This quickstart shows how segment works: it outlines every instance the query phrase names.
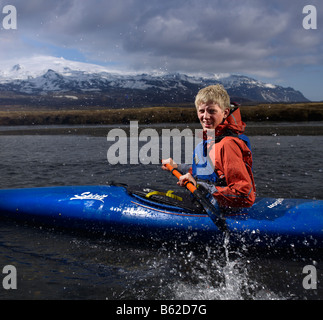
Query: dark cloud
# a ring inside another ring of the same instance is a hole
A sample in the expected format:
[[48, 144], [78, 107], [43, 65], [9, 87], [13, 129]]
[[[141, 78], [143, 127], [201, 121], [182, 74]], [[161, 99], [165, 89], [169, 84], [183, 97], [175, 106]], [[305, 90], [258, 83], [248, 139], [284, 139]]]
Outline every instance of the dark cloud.
[[[323, 33], [318, 30], [306, 31], [302, 26], [303, 15], [302, 10], [309, 1], [297, 0], [272, 1], [258, 0], [162, 0], [94, 0], [90, 1], [70, 0], [48, 1], [44, 0], [12, 1], [10, 3], [16, 6], [19, 14], [19, 32], [14, 41], [20, 41], [17, 47], [25, 52], [24, 47], [35, 53], [40, 47], [32, 48], [33, 41], [67, 49], [76, 49], [91, 61], [112, 62], [129, 70], [159, 69], [171, 71], [202, 72], [225, 72], [246, 73], [265, 76], [278, 75], [282, 68], [287, 68], [302, 64], [322, 64], [322, 54]], [[318, 15], [322, 17], [322, 3], [318, 0], [312, 0], [310, 4], [317, 5]], [[0, 33], [0, 40], [8, 36]]]

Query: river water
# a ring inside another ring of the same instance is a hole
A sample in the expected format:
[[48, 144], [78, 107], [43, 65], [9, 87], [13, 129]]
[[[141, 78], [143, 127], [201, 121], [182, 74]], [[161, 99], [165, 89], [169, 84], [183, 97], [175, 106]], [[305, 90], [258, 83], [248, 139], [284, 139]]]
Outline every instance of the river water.
[[[88, 299], [111, 300], [183, 300], [260, 300], [323, 299], [322, 266], [322, 252], [316, 250], [296, 251], [296, 249], [256, 251], [251, 248], [231, 248], [230, 243], [215, 247], [189, 247], [184, 244], [137, 243], [130, 240], [78, 233], [59, 229], [20, 224], [10, 221], [0, 221], [0, 272], [5, 265], [15, 265], [17, 272], [17, 290], [3, 290], [0, 281], [0, 299]], [[138, 164], [112, 165], [107, 161], [107, 152], [111, 145], [105, 135], [77, 134], [47, 134], [45, 129], [41, 134], [29, 133], [19, 134], [19, 128], [14, 128], [15, 134], [10, 134], [10, 127], [2, 128], [0, 139], [0, 188], [16, 188], [73, 185], [99, 185], [117, 182], [150, 186], [157, 184], [166, 190], [177, 188], [175, 179], [168, 173], [161, 170], [158, 164], [143, 165]], [[322, 152], [322, 136], [281, 136], [273, 134], [269, 136], [256, 135], [250, 136], [254, 160], [254, 174], [258, 196], [323, 199], [322, 179], [323, 175]], [[317, 271], [317, 289], [304, 289], [303, 284], [304, 275], [303, 268], [307, 265], [314, 265]], [[105, 128], [107, 133], [112, 128]]]

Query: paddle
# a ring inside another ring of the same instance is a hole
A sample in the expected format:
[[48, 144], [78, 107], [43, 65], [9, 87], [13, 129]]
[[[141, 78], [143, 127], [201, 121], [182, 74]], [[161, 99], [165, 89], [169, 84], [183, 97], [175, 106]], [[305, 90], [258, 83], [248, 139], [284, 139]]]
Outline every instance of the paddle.
[[[226, 232], [228, 231], [227, 226], [225, 220], [220, 212], [219, 213], [211, 202], [212, 197], [212, 195], [203, 193], [195, 187], [193, 183], [189, 181], [186, 181], [185, 186], [193, 195], [198, 202], [202, 205], [208, 215], [220, 231]], [[164, 164], [169, 171], [177, 178], [179, 179], [182, 175], [179, 171], [169, 164]], [[210, 198], [207, 197], [209, 196]]]

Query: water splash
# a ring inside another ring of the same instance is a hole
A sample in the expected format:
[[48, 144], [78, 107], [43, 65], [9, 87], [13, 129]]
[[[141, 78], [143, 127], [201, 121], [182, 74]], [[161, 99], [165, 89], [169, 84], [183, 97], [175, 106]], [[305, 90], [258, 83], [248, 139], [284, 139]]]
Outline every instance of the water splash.
[[223, 247], [214, 248], [206, 247], [206, 254], [198, 256], [191, 251], [187, 253], [185, 263], [191, 265], [190, 269], [191, 273], [189, 277], [186, 277], [182, 274], [176, 273], [181, 278], [172, 284], [172, 290], [174, 295], [174, 299], [181, 300], [269, 300], [280, 299], [276, 294], [268, 290], [260, 283], [250, 277], [249, 272], [251, 262], [244, 256], [243, 251], [235, 250], [231, 252], [229, 235], [224, 235]]

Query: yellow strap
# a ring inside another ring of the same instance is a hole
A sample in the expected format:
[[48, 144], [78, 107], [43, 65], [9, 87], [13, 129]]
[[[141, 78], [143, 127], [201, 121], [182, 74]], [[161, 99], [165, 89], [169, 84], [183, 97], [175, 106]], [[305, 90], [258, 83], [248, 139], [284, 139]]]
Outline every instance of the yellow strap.
[[173, 194], [174, 191], [170, 190], [168, 192], [167, 190], [166, 196], [177, 200], [181, 201], [184, 200], [180, 197]]
[[155, 191], [151, 192], [146, 195], [146, 198], [150, 198], [152, 195], [166, 195], [166, 194], [161, 192]]
[[146, 198], [150, 198], [153, 195], [159, 195], [166, 196], [180, 201], [184, 200], [182, 198], [173, 194], [174, 191], [170, 190], [168, 191], [166, 192], [168, 193], [164, 193], [157, 191], [153, 191], [147, 194], [146, 197]]

